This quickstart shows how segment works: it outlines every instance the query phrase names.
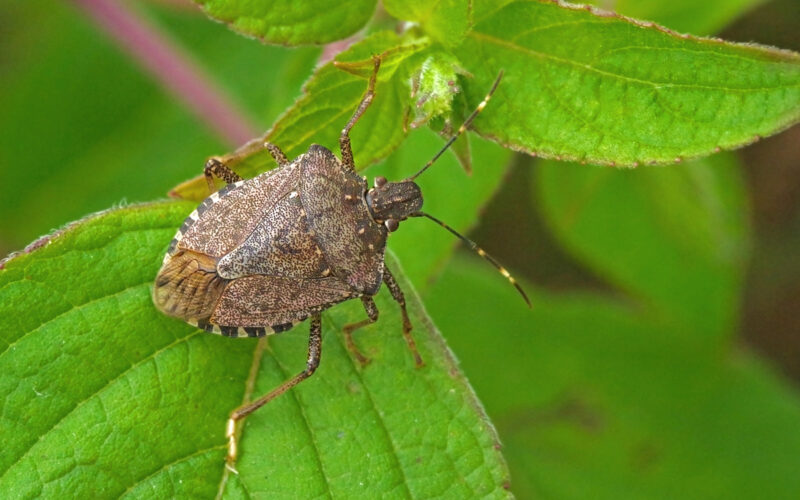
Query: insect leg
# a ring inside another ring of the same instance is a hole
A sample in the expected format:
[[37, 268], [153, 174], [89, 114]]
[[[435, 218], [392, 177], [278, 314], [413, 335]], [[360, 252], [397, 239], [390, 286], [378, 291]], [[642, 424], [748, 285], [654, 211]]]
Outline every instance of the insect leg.
[[312, 375], [319, 365], [321, 352], [321, 314], [316, 314], [311, 318], [307, 364], [306, 369], [255, 401], [241, 406], [232, 412], [227, 423], [226, 436], [229, 440], [227, 462], [231, 464], [235, 463], [237, 452], [236, 431], [236, 423], [293, 387]]
[[358, 322], [348, 324], [343, 327], [343, 331], [345, 338], [346, 347], [356, 358], [362, 366], [368, 364], [370, 360], [361, 353], [355, 344], [352, 337], [352, 332], [362, 327], [376, 322], [379, 316], [379, 312], [372, 298], [367, 296], [362, 296], [361, 300], [367, 314], [368, 318]]
[[384, 282], [388, 287], [393, 298], [399, 305], [401, 310], [403, 325], [403, 335], [408, 345], [414, 356], [415, 362], [418, 368], [424, 366], [424, 362], [419, 353], [415, 342], [411, 334], [412, 326], [407, 311], [404, 295], [398, 284], [388, 268], [389, 267], [385, 265], [383, 278]]
[[354, 114], [341, 132], [340, 139], [339, 138], [342, 161], [346, 168], [355, 171], [355, 167], [351, 147], [349, 133], [350, 131], [369, 106], [374, 96], [374, 89], [381, 60], [378, 56], [373, 56], [374, 68], [372, 75], [370, 77], [366, 93]]
[[279, 167], [283, 166], [289, 163], [288, 159], [284, 152], [277, 146], [269, 142], [265, 142], [264, 146], [268, 151]]
[[214, 175], [229, 184], [243, 180], [242, 178], [227, 166], [225, 164], [220, 158], [212, 157], [206, 163], [204, 169], [204, 175], [208, 184], [210, 193], [216, 192], [216, 187], [213, 180]]

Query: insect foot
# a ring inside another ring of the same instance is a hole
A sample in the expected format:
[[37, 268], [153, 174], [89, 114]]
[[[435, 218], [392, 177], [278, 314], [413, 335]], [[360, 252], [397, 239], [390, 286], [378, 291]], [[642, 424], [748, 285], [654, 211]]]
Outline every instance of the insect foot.
[[226, 437], [228, 441], [228, 451], [226, 457], [226, 467], [235, 474], [239, 474], [235, 467], [237, 455], [236, 420], [231, 416], [228, 420], [226, 428]]
[[[352, 334], [360, 328], [378, 321], [379, 313], [373, 298], [385, 284], [402, 315], [402, 333], [418, 367], [425, 366], [415, 341], [403, 291], [385, 263], [386, 238], [410, 217], [427, 217], [458, 237], [496, 268], [512, 283], [530, 305], [525, 293], [507, 271], [477, 245], [431, 215], [422, 212], [423, 198], [415, 179], [435, 162], [485, 107], [500, 80], [499, 76], [489, 93], [444, 147], [416, 175], [397, 183], [378, 176], [372, 189], [355, 170], [349, 133], [373, 101], [380, 58], [374, 58], [374, 69], [361, 102], [339, 137], [341, 160], [325, 147], [312, 144], [305, 153], [290, 161], [277, 145], [262, 143], [279, 167], [245, 181], [218, 157], [210, 159], [203, 170], [212, 194], [187, 217], [170, 244], [154, 284], [152, 296], [155, 306], [166, 314], [181, 319], [208, 332], [236, 338], [259, 337], [284, 332], [309, 319], [309, 345], [305, 369], [265, 395], [232, 411], [224, 432], [228, 442], [227, 467], [235, 472], [241, 422], [250, 414], [314, 374], [321, 360], [321, 312], [342, 302], [359, 298], [368, 318], [342, 328], [350, 354], [364, 367], [370, 360], [356, 348]], [[227, 185], [216, 192], [215, 177], [223, 180]]]

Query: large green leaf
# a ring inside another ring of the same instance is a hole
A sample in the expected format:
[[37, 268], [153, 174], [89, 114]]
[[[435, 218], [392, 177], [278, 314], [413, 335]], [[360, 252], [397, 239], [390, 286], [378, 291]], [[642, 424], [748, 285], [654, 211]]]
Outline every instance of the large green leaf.
[[537, 168], [535, 188], [544, 217], [564, 248], [606, 280], [618, 286], [662, 313], [683, 323], [682, 333], [705, 341], [730, 332], [737, 319], [741, 283], [748, 247], [747, 200], [737, 161], [731, 154], [723, 154], [667, 169], [650, 167], [628, 170], [565, 163], [543, 162]]
[[800, 113], [800, 57], [793, 53], [759, 46], [735, 44], [675, 34], [657, 26], [607, 14], [599, 14], [587, 8], [564, 3], [529, 0], [514, 2], [482, 19], [454, 52], [476, 78], [464, 83], [469, 100], [478, 101], [502, 68], [506, 75], [493, 101], [500, 102], [486, 110], [474, 126], [479, 132], [507, 146], [544, 157], [614, 165], [666, 164], [744, 145], [796, 122]]
[[361, 29], [372, 16], [375, 9], [376, 0], [349, 0], [345, 2], [333, 0], [195, 0], [210, 17], [228, 24], [235, 30], [243, 34], [256, 37], [267, 43], [291, 45], [314, 44], [322, 44], [342, 39]]
[[0, 465], [0, 497], [211, 497], [220, 489], [234, 498], [242, 495], [293, 498], [321, 495], [372, 498], [383, 494], [416, 497], [506, 497], [507, 473], [492, 429], [444, 343], [393, 258], [389, 260], [408, 296], [416, 340], [428, 366], [418, 370], [402, 338], [398, 308], [384, 290], [377, 297], [381, 321], [356, 335], [356, 342], [374, 361], [363, 369], [344, 349], [341, 325], [365, 317], [358, 302], [345, 303], [324, 314], [322, 365], [315, 376], [245, 420], [237, 476], [224, 474], [224, 427], [228, 413], [242, 402], [248, 383], [254, 384], [253, 396], [270, 389], [304, 367], [307, 336], [305, 323], [289, 333], [269, 338], [258, 362], [257, 340], [232, 339], [206, 334], [157, 312], [150, 301], [150, 288], [165, 249], [192, 204], [173, 202], [136, 206], [107, 212], [80, 222], [7, 262], [0, 272], [0, 432], [4, 437]]
[[629, 304], [591, 293], [560, 295], [532, 290], [533, 310], [523, 307], [508, 284], [476, 259], [454, 259], [439, 282], [426, 295], [426, 302], [499, 430], [511, 471], [512, 489], [520, 498], [636, 498], [663, 499], [794, 498], [800, 489], [800, 476], [794, 473], [800, 451], [800, 404], [795, 393], [749, 353], [720, 344], [712, 349], [686, 341], [673, 332], [675, 325], [647, 315]]
[[[566, 249], [604, 278], [685, 322], [684, 332], [700, 341], [712, 340], [721, 335], [730, 335], [737, 316], [742, 274], [748, 246], [747, 202], [740, 176], [740, 166], [732, 156], [719, 155], [709, 159], [690, 163], [665, 170], [644, 169], [626, 171], [544, 161], [538, 163], [534, 198], [540, 200], [541, 213]], [[616, 7], [624, 13], [664, 22], [673, 21], [677, 27], [686, 28], [690, 24], [706, 32], [715, 25], [719, 10], [709, 10], [710, 3], [621, 2]], [[753, 2], [731, 2], [726, 12], [731, 16]]]

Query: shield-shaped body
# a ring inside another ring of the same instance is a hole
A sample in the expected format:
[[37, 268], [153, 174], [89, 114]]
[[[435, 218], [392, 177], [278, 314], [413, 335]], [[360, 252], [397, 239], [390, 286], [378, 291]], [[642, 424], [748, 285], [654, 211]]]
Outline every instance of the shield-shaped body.
[[308, 317], [344, 300], [377, 293], [383, 278], [387, 229], [372, 219], [365, 199], [367, 181], [347, 168], [326, 148], [313, 144], [306, 153], [281, 167], [248, 180], [231, 184], [206, 199], [185, 221], [171, 243], [156, 281], [153, 293], [155, 305], [165, 313], [182, 319], [207, 331], [229, 336], [258, 336], [285, 331]]

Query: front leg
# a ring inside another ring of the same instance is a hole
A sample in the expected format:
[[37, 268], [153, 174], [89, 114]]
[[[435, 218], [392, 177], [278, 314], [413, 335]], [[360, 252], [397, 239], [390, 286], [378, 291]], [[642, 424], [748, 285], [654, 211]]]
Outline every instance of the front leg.
[[374, 91], [377, 75], [381, 61], [379, 57], [373, 55], [374, 68], [369, 80], [367, 90], [357, 109], [342, 131], [339, 140], [340, 144], [341, 156], [343, 165], [351, 171], [355, 171], [355, 167], [354, 163], [349, 134], [350, 131], [369, 106], [374, 96]]
[[229, 184], [240, 181], [242, 177], [235, 173], [227, 164], [228, 162], [235, 164], [239, 162], [248, 155], [261, 150], [261, 148], [266, 149], [279, 166], [281, 167], [289, 163], [288, 159], [281, 149], [275, 145], [269, 142], [263, 142], [260, 146], [254, 149], [249, 145], [239, 150], [235, 153], [228, 155], [224, 159], [220, 157], [212, 157], [206, 163], [204, 170], [204, 175], [209, 186], [209, 191], [212, 193], [216, 191], [216, 187], [213, 180], [214, 175]]
[[211, 157], [206, 163], [204, 170], [204, 175], [208, 184], [210, 193], [213, 193], [217, 190], [213, 179], [214, 175], [229, 184], [243, 180], [242, 177], [237, 174], [226, 165], [223, 160], [217, 157]]
[[277, 167], [282, 167], [288, 164], [289, 160], [283, 151], [277, 146], [269, 142], [264, 142], [264, 147], [269, 153], [279, 166]]
[[393, 299], [400, 305], [403, 324], [403, 335], [414, 357], [417, 368], [425, 365], [420, 355], [413, 337], [411, 331], [413, 327], [408, 316], [404, 295], [398, 284], [388, 268], [388, 266], [384, 266], [384, 271], [383, 280], [389, 289]]

